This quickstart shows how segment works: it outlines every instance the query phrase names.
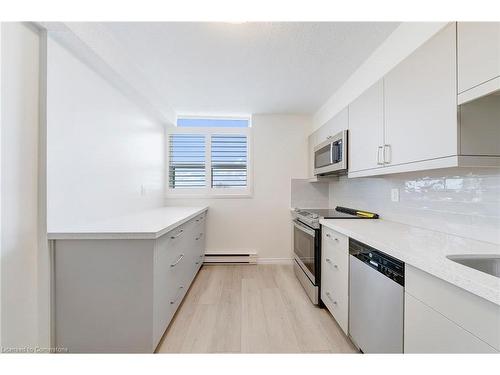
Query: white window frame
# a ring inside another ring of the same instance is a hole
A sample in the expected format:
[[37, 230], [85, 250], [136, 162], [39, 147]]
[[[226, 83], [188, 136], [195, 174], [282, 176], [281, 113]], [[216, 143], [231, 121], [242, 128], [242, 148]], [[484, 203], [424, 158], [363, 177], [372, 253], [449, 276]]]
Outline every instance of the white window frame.
[[[166, 130], [166, 198], [251, 198], [253, 195], [253, 157], [252, 153], [253, 147], [251, 121], [249, 118], [249, 127], [243, 128], [217, 127], [171, 127]], [[206, 176], [205, 187], [195, 188], [171, 188], [169, 183], [170, 147], [170, 134], [197, 134], [205, 136], [205, 160]], [[243, 188], [230, 187], [224, 188], [211, 188], [211, 178], [212, 169], [211, 160], [211, 135], [224, 135], [226, 134], [245, 135], [247, 138], [247, 186]], [[204, 116], [200, 118], [208, 118], [210, 117]], [[233, 117], [221, 117], [224, 119]], [[183, 119], [189, 116], [182, 116]]]

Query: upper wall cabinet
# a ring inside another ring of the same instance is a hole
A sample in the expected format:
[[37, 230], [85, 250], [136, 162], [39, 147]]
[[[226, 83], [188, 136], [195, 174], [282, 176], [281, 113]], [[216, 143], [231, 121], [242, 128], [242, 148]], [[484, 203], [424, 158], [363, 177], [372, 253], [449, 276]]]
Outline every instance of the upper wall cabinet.
[[383, 161], [384, 129], [384, 100], [383, 81], [380, 80], [349, 105], [349, 155], [348, 160], [350, 172], [366, 170], [369, 169], [380, 168], [384, 165]]
[[461, 106], [457, 106], [457, 81], [456, 30], [457, 26], [454, 22], [443, 29], [398, 65], [381, 80], [349, 105], [349, 177], [357, 177], [461, 166], [468, 167], [500, 167], [500, 149], [496, 140], [500, 138], [500, 113], [496, 106], [500, 106], [500, 96], [495, 95], [479, 99], [482, 103], [472, 102]]
[[459, 22], [457, 27], [458, 33], [458, 82], [459, 104], [461, 104], [488, 94], [494, 91], [500, 90], [500, 23], [496, 22]]
[[385, 129], [386, 157], [385, 162], [390, 165], [395, 165], [456, 155], [457, 151], [456, 50], [456, 28], [454, 24], [450, 24], [391, 71], [384, 79], [385, 89]]
[[348, 129], [348, 111], [347, 107], [346, 107], [320, 128], [317, 131], [316, 145], [327, 139], [327, 138], [336, 134], [341, 131]]

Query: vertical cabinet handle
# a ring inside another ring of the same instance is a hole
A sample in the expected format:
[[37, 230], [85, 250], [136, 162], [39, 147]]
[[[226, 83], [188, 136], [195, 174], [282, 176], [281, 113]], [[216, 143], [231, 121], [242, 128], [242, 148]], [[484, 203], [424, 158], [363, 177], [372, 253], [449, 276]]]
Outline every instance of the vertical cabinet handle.
[[383, 165], [384, 163], [385, 162], [381, 161], [381, 151], [383, 151], [383, 146], [378, 146], [377, 151], [377, 165]]
[[384, 144], [383, 149], [383, 155], [384, 163], [382, 164], [387, 164], [391, 163], [391, 146], [388, 144]]

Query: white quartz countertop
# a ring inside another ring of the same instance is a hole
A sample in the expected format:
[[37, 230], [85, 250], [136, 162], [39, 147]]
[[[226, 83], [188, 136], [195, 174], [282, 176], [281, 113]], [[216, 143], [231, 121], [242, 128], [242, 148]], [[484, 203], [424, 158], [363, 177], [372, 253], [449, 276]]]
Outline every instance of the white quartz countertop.
[[320, 223], [325, 226], [375, 248], [408, 264], [457, 286], [494, 303], [500, 306], [500, 279], [496, 277], [465, 266], [448, 259], [447, 255], [462, 255], [466, 254], [485, 255], [489, 254], [500, 255], [500, 245], [475, 240], [380, 219], [376, 220], [329, 219], [321, 219]]
[[206, 206], [203, 207], [164, 207], [143, 211], [128, 215], [119, 216], [91, 223], [67, 225], [48, 228], [48, 240], [67, 239], [155, 239], [193, 218], [209, 208]]

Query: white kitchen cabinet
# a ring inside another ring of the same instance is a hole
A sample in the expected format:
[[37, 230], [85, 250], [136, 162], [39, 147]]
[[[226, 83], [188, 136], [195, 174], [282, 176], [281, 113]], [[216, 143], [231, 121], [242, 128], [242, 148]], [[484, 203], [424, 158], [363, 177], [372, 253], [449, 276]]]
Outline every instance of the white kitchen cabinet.
[[450, 24], [427, 42], [392, 70], [384, 79], [385, 105], [385, 163], [389, 166], [452, 156], [457, 154], [457, 125], [456, 50], [456, 24]]
[[460, 104], [474, 99], [500, 89], [500, 22], [459, 22], [457, 26], [458, 58], [458, 84], [459, 102]]
[[383, 80], [380, 80], [367, 90], [349, 105], [349, 145], [348, 149], [349, 155], [348, 160], [349, 168], [349, 172], [360, 171], [370, 169], [381, 168], [383, 165], [382, 155], [384, 142], [384, 89]]
[[349, 264], [348, 245], [348, 237], [333, 230], [323, 226], [322, 231], [322, 249], [321, 272], [321, 299], [346, 335], [348, 334], [348, 307], [349, 303], [348, 298]]
[[405, 292], [405, 309], [404, 352], [407, 353], [495, 353], [494, 348], [490, 346], [430, 307], [409, 294]]
[[[350, 155], [348, 177], [358, 177], [453, 167], [500, 167], [500, 150], [498, 140], [500, 136], [499, 113], [500, 96], [492, 95], [458, 106], [457, 101], [457, 58], [456, 23], [452, 23], [435, 35], [399, 64], [383, 78], [383, 84], [379, 82], [369, 89], [350, 105], [349, 122], [349, 141]], [[375, 129], [365, 119], [373, 116], [372, 124], [383, 122], [383, 131], [379, 127]], [[380, 104], [381, 91], [383, 96], [383, 105]], [[384, 142], [379, 142], [382, 135]], [[382, 144], [381, 155], [378, 153]]]
[[346, 107], [338, 113], [330, 120], [323, 125], [322, 127], [317, 130], [316, 145], [324, 141], [329, 137], [334, 135], [341, 131], [348, 129], [348, 108]]
[[105, 352], [139, 352], [152, 353], [156, 347], [202, 264], [205, 248], [205, 211], [157, 238], [143, 239], [58, 239], [51, 242], [54, 256], [54, 339], [53, 346], [66, 348], [72, 353]]
[[500, 350], [500, 306], [486, 300], [412, 266], [406, 265], [405, 270], [405, 352], [492, 352]]

